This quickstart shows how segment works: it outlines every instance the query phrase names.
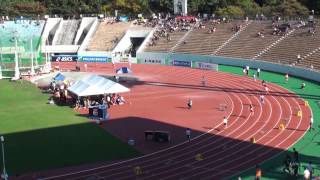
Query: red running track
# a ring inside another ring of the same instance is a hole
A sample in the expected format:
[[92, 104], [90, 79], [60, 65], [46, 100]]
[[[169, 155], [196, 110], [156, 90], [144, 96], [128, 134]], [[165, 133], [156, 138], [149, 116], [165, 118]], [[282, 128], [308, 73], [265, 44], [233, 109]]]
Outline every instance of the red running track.
[[[263, 105], [259, 100], [259, 95], [265, 93], [260, 81], [255, 82], [250, 78], [225, 73], [186, 68], [155, 65], [138, 65], [134, 64], [132, 68], [135, 76], [139, 78], [143, 83], [133, 86], [130, 99], [133, 105], [111, 109], [112, 119], [124, 118], [129, 114], [135, 117], [142, 117], [160, 122], [171, 126], [180, 128], [179, 134], [183, 134], [186, 127], [190, 128], [199, 135], [195, 137], [189, 142], [183, 142], [157, 152], [151, 153], [144, 156], [116, 163], [80, 171], [53, 175], [49, 177], [42, 176], [42, 179], [112, 179], [116, 180], [129, 179], [220, 179], [234, 175], [264, 161], [273, 157], [291, 146], [302, 137], [308, 128], [311, 111], [298, 96], [274, 84], [268, 84], [270, 91], [269, 95], [265, 95], [265, 101]], [[110, 74], [113, 70], [110, 64], [88, 64], [88, 71]], [[194, 107], [191, 111], [183, 108], [190, 96], [194, 101]], [[222, 102], [226, 103], [228, 107], [226, 112], [221, 112], [211, 107], [217, 107]], [[200, 86], [200, 79], [204, 74], [207, 79], [207, 87]], [[68, 69], [74, 69], [74, 64], [61, 63], [60, 67]], [[227, 129], [223, 127], [222, 122], [223, 116], [227, 116], [229, 121]], [[278, 129], [279, 123], [286, 121], [286, 129], [282, 131]], [[141, 169], [141, 174], [136, 175], [133, 170], [138, 165]], [[109, 131], [116, 133], [111, 123], [105, 128]], [[254, 112], [250, 115], [249, 104], [253, 104]], [[197, 154], [202, 154], [203, 160], [194, 159]], [[256, 140], [256, 144], [249, 142], [253, 136]], [[298, 110], [302, 111], [301, 118], [296, 115]], [[116, 134], [120, 139], [123, 134]]]

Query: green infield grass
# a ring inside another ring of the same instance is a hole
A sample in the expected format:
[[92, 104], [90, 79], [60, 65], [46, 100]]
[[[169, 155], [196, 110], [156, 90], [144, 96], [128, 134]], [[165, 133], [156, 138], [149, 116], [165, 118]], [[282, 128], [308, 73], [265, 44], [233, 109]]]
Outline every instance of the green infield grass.
[[[58, 168], [89, 163], [123, 159], [137, 156], [140, 154], [131, 147], [111, 135], [94, 123], [89, 123], [87, 118], [80, 116], [71, 108], [65, 106], [47, 105], [49, 95], [44, 93], [32, 84], [28, 82], [10, 82], [6, 80], [0, 80], [0, 135], [5, 136], [5, 152], [6, 168], [9, 175], [15, 175], [54, 168]], [[0, 167], [2, 171], [2, 163], [0, 163]]]

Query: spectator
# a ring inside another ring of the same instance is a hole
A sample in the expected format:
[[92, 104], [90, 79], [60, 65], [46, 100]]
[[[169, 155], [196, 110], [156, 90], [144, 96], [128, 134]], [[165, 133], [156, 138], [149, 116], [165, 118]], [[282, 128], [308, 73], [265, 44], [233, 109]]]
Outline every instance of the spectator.
[[310, 176], [311, 178], [310, 174], [311, 174], [309, 170], [307, 169], [309, 168], [305, 168], [304, 173], [304, 179], [306, 180], [310, 180], [311, 179]]
[[301, 61], [301, 55], [299, 53], [297, 56], [297, 63], [300, 63]]
[[312, 180], [313, 172], [313, 170], [311, 162], [309, 160], [307, 167], [308, 170], [310, 175], [310, 180]]
[[299, 168], [298, 162], [293, 162], [291, 166], [293, 170], [293, 175], [297, 177], [298, 176], [298, 172]]
[[299, 155], [298, 151], [295, 150], [297, 149], [293, 148], [293, 159], [295, 162], [299, 162]]
[[310, 68], [313, 69], [314, 69], [314, 67], [311, 63]]
[[262, 176], [262, 171], [260, 167], [258, 166], [260, 165], [256, 165], [256, 171], [255, 180], [260, 180]]
[[290, 166], [291, 162], [291, 158], [287, 153], [285, 160], [284, 161], [284, 165], [283, 172], [290, 174], [291, 174]]

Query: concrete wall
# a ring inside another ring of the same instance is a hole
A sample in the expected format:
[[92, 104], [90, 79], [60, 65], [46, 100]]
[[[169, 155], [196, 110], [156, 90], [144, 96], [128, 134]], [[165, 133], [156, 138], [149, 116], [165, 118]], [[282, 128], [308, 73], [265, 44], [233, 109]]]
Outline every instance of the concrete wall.
[[86, 49], [90, 40], [91, 40], [93, 36], [96, 31], [97, 27], [98, 27], [99, 23], [98, 19], [96, 18], [92, 24], [84, 40], [79, 49], [80, 52], [85, 51], [86, 51]]
[[117, 45], [112, 52], [113, 52], [114, 55], [116, 51], [117, 52], [122, 52], [128, 49], [131, 45], [131, 44], [130, 38], [133, 37], [147, 37], [150, 32], [150, 30], [128, 30], [125, 35], [120, 41]]
[[152, 28], [152, 31], [148, 33], [148, 34], [143, 42], [140, 46], [138, 50], [137, 49], [137, 53], [143, 52], [146, 47], [147, 47], [149, 42], [150, 42], [150, 40], [153, 36], [154, 33], [156, 29], [155, 27], [153, 30]]
[[263, 70], [281, 73], [288, 73], [291, 75], [315, 81], [320, 82], [320, 71], [312, 71], [308, 69], [280, 64], [263, 61], [257, 60], [251, 60], [236, 58], [223, 57], [215, 56], [207, 56], [187, 54], [167, 53], [161, 53], [143, 52], [137, 54], [138, 63], [146, 63], [150, 64], [151, 63], [171, 65], [173, 60], [186, 61], [194, 61], [212, 63], [216, 64], [236, 66], [243, 67], [248, 65], [251, 68], [259, 68]]
[[81, 23], [76, 35], [74, 43], [75, 45], [79, 43], [78, 42], [84, 30], [90, 31], [89, 30], [91, 26], [97, 18], [95, 17], [84, 17], [83, 19], [82, 17]]
[[52, 45], [55, 45], [59, 37], [59, 35], [61, 32], [63, 28], [62, 29], [64, 22], [64, 21], [62, 18], [59, 22], [57, 29], [56, 29], [54, 37], [52, 41]]
[[47, 53], [77, 53], [79, 48], [79, 45], [54, 45], [52, 46], [45, 46], [44, 52]]
[[49, 18], [46, 22], [46, 24], [44, 28], [44, 30], [42, 34], [42, 41], [41, 48], [43, 52], [45, 48], [46, 47], [44, 47], [46, 43], [45, 43], [48, 37], [50, 32], [62, 21], [62, 18]]

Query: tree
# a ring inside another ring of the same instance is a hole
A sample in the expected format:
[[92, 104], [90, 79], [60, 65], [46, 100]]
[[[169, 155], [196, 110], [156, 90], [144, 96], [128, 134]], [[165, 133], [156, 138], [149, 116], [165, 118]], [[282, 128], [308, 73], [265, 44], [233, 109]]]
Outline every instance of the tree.
[[228, 6], [224, 8], [219, 8], [216, 12], [218, 16], [231, 17], [241, 18], [244, 17], [245, 13], [240, 7], [236, 6]]

